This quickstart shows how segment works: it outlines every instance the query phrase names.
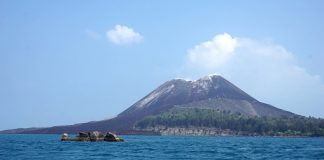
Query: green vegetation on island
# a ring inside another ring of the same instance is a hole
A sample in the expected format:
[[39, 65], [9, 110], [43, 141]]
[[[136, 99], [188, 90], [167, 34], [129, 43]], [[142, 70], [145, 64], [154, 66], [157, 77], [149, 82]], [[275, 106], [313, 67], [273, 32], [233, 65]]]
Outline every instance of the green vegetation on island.
[[175, 127], [189, 128], [190, 127], [200, 127], [215, 128], [221, 130], [228, 130], [238, 132], [252, 133], [256, 135], [265, 136], [324, 136], [324, 119], [310, 117], [298, 116], [283, 116], [279, 118], [273, 117], [265, 117], [249, 116], [239, 113], [233, 113], [229, 111], [224, 111], [212, 109], [193, 108], [189, 108], [175, 107], [166, 112], [164, 112], [161, 114], [153, 116], [149, 116], [140, 121], [136, 123], [135, 127], [139, 129], [153, 128], [158, 126]]

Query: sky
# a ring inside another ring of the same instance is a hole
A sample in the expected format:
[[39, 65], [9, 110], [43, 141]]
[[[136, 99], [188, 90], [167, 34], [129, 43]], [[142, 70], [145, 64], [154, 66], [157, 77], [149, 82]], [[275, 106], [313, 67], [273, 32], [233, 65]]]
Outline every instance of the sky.
[[175, 78], [194, 80], [209, 74], [219, 74], [258, 100], [304, 116], [324, 117], [324, 56], [323, 52], [324, 48], [324, 2], [319, 0], [283, 1], [279, 0], [267, 1], [184, 1], [143, 1], [80, 1], [72, 0], [68, 1], [32, 0], [28, 1], [2, 0], [0, 6], [0, 130], [27, 127], [44, 127], [71, 124], [112, 118], [130, 106], [166, 81]]

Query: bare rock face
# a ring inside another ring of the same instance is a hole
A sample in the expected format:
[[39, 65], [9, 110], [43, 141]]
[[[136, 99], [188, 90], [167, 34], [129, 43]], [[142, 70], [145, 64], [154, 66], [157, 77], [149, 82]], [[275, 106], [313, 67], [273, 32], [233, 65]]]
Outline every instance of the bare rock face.
[[104, 140], [104, 141], [117, 142], [123, 142], [124, 140], [116, 135], [116, 134], [109, 132], [105, 135]]
[[65, 141], [69, 140], [69, 137], [67, 133], [63, 133], [62, 136], [61, 141]]
[[160, 135], [177, 136], [235, 136], [233, 135], [242, 136], [260, 136], [255, 133], [249, 132], [239, 131], [235, 131], [227, 129], [223, 129], [206, 127], [176, 127], [160, 126], [156, 126], [154, 127], [149, 127], [144, 129], [147, 131], [153, 131], [159, 133]]
[[98, 141], [103, 140], [104, 136], [101, 132], [97, 131], [92, 131], [94, 132], [90, 132], [90, 136], [88, 137], [90, 137], [90, 141]]

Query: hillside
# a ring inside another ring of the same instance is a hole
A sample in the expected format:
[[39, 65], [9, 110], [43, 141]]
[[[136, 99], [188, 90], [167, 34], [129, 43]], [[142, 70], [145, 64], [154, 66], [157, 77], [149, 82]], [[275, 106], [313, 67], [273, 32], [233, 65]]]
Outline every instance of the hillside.
[[208, 135], [210, 136], [227, 135], [262, 136], [324, 136], [324, 120], [309, 117], [297, 116], [289, 117], [285, 116], [281, 117], [264, 117], [250, 116], [238, 112], [234, 113], [229, 111], [222, 111], [218, 109], [204, 108], [191, 108], [178, 106], [171, 109], [158, 115], [153, 116], [149, 116], [140, 121], [135, 124], [135, 129], [143, 131], [152, 131], [160, 133], [162, 135]]

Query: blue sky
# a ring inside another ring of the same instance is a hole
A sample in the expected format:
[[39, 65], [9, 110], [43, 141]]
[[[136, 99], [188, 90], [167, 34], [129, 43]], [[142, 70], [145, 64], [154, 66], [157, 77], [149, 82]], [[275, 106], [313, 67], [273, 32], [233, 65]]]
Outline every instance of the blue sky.
[[259, 100], [296, 113], [307, 116], [324, 117], [324, 72], [323, 67], [324, 18], [324, 1], [173, 1], [103, 1], [28, 1], [2, 0], [0, 6], [0, 129], [24, 127], [62, 125], [111, 118], [130, 106], [162, 83], [173, 78], [195, 79], [213, 73], [220, 74]]

